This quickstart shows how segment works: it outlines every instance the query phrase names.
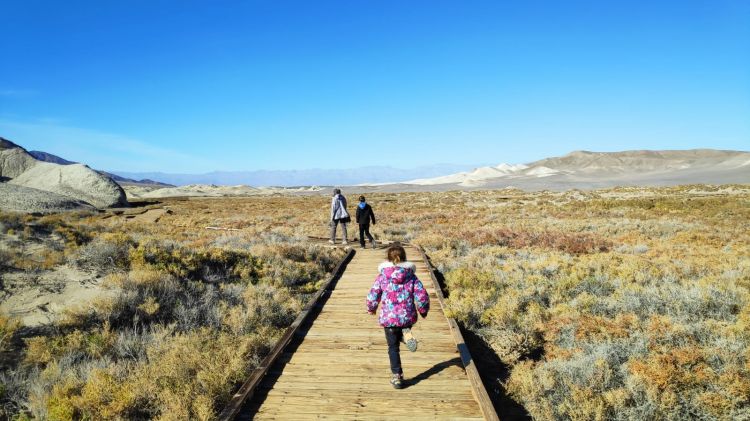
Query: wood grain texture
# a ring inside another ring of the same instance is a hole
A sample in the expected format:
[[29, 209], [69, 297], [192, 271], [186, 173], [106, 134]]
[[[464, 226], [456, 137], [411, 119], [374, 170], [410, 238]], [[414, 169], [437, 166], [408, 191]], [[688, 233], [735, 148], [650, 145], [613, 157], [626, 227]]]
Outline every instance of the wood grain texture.
[[390, 373], [385, 336], [375, 317], [366, 313], [365, 298], [377, 275], [377, 265], [383, 261], [384, 250], [358, 250], [313, 320], [297, 332], [295, 343], [274, 355], [274, 362], [257, 382], [255, 391], [246, 402], [236, 418], [244, 420], [287, 419], [410, 419], [455, 419], [478, 420], [484, 417], [452, 332], [450, 320], [445, 317], [439, 299], [442, 294], [435, 290], [429, 267], [418, 249], [407, 246], [407, 257], [417, 265], [417, 275], [423, 282], [432, 300], [429, 315], [414, 326], [412, 331], [419, 342], [418, 350], [412, 353], [401, 346], [402, 365], [407, 384], [404, 389], [396, 390], [389, 385]]

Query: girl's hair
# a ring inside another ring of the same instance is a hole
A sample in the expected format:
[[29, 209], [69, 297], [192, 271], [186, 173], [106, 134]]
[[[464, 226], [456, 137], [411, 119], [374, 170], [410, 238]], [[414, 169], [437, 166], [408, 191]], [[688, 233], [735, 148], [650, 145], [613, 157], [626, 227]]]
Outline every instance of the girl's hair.
[[405, 249], [399, 244], [392, 244], [387, 250], [387, 258], [391, 263], [396, 264], [403, 262], [407, 260]]
[[366, 201], [365, 196], [361, 195], [359, 198], [360, 203], [361, 202], [365, 202]]
[[341, 192], [341, 190], [337, 188], [336, 187], [333, 191], [334, 195], [342, 193]]

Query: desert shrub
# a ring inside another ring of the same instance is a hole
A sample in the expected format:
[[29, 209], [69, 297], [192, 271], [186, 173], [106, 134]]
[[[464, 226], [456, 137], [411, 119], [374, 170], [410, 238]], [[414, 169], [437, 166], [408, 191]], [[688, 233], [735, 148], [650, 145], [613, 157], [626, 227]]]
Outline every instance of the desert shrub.
[[[158, 332], [145, 338], [145, 347], [147, 358], [124, 366], [106, 360], [96, 363], [81, 364], [74, 370], [60, 370], [59, 365], [51, 364], [39, 378], [53, 380], [42, 387], [49, 391], [41, 399], [45, 405], [34, 412], [39, 414], [46, 413], [50, 418], [77, 419], [149, 418], [160, 419], [211, 419], [215, 417], [215, 400], [226, 401], [232, 392], [232, 385], [242, 378], [247, 369], [259, 361], [250, 350], [263, 348], [266, 340], [257, 335], [241, 338], [202, 329], [190, 333], [171, 335]], [[71, 373], [61, 378], [58, 372]]]
[[472, 232], [468, 232], [463, 236], [473, 247], [489, 245], [505, 246], [518, 249], [522, 248], [535, 247], [557, 250], [571, 254], [579, 254], [601, 252], [607, 251], [611, 246], [611, 242], [603, 238], [587, 233], [573, 233], [546, 231], [536, 231], [512, 229], [505, 227], [492, 229], [484, 228]]
[[[595, 191], [547, 192], [496, 191], [384, 194], [368, 195], [381, 222], [373, 229], [379, 238], [410, 241], [423, 245], [447, 281], [447, 312], [489, 344], [511, 374], [502, 380], [507, 391], [537, 419], [750, 419], [747, 387], [750, 365], [750, 253], [748, 191], [746, 186], [654, 188], [619, 188]], [[313, 291], [344, 253], [306, 244], [300, 237], [326, 235], [327, 198], [309, 196], [170, 201], [176, 212], [156, 224], [83, 216], [61, 216], [40, 224], [38, 217], [10, 217], [8, 245], [26, 235], [25, 245], [45, 231], [63, 239], [68, 257], [104, 232], [125, 232], [132, 240], [127, 267], [104, 278], [111, 294], [63, 318], [45, 338], [29, 341], [26, 364], [0, 375], [9, 407], [35, 417], [202, 419], [212, 417], [228, 395], [234, 374], [258, 362], [304, 304], [306, 293]], [[208, 225], [241, 229], [232, 232], [195, 229]], [[216, 354], [207, 373], [194, 357], [210, 358]], [[231, 355], [213, 343], [239, 344]], [[40, 276], [42, 267], [29, 268]]]
[[[14, 267], [13, 263], [15, 259], [13, 253], [9, 250], [4, 249], [0, 249], [0, 273], [8, 271]], [[0, 279], [0, 289], [4, 288], [2, 284], [2, 279]]]
[[[84, 307], [68, 310], [47, 335], [25, 339], [23, 365], [0, 379], [3, 389], [22, 383], [24, 387], [0, 397], [16, 415], [50, 419], [213, 419], [240, 379], [265, 356], [286, 327], [296, 318], [303, 305], [305, 288], [316, 285], [326, 274], [325, 270], [342, 251], [284, 242], [286, 237], [274, 237], [269, 244], [259, 240], [249, 250], [234, 250], [205, 246], [194, 248], [172, 241], [157, 240], [151, 236], [104, 233], [77, 250], [72, 260], [83, 267], [94, 268], [102, 261], [117, 261], [121, 271], [108, 272], [101, 285], [110, 291]], [[94, 253], [96, 244], [102, 253]]]
[[0, 352], [4, 352], [8, 347], [10, 341], [17, 330], [21, 327], [21, 323], [17, 320], [10, 317], [4, 315], [0, 315]]
[[[658, 190], [626, 189], [617, 194], [633, 194], [632, 199], [607, 198], [611, 190], [583, 198], [538, 194], [530, 195], [530, 200], [510, 200], [502, 204], [482, 203], [477, 193], [469, 201], [472, 209], [486, 208], [486, 212], [467, 213], [462, 205], [447, 201], [442, 210], [446, 220], [431, 218], [432, 225], [415, 240], [424, 246], [445, 276], [448, 291], [447, 312], [485, 340], [510, 370], [505, 389], [537, 419], [744, 419], [750, 415], [750, 401], [746, 392], [750, 375], [750, 275], [748, 255], [750, 226], [742, 218], [750, 217], [746, 193], [734, 197], [694, 199], [670, 195], [685, 194], [679, 188]], [[468, 214], [472, 224], [464, 223]]]
[[0, 233], [4, 234], [13, 235], [17, 232], [23, 231], [24, 228], [27, 221], [29, 221], [31, 217], [24, 215], [20, 213], [12, 212], [6, 212], [0, 211]]
[[184, 278], [194, 280], [203, 280], [214, 282], [227, 278], [232, 279], [257, 279], [257, 272], [259, 263], [254, 256], [246, 252], [215, 248], [208, 248], [192, 249], [170, 242], [146, 241], [131, 250], [129, 258], [132, 265], [136, 267], [148, 267], [167, 272], [179, 278]]
[[97, 237], [92, 241], [78, 249], [69, 259], [71, 263], [80, 268], [94, 271], [101, 274], [105, 274], [113, 271], [129, 269], [129, 251], [134, 242], [125, 234], [107, 234], [105, 233]]

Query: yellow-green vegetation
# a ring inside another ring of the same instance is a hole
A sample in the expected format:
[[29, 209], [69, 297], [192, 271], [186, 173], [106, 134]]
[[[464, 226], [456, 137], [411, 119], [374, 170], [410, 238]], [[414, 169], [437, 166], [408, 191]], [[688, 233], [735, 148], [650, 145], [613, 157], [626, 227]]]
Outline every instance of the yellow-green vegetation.
[[432, 222], [415, 237], [427, 248], [444, 273], [449, 291], [449, 314], [480, 335], [511, 370], [505, 388], [535, 419], [750, 419], [750, 201], [749, 191], [730, 195], [704, 188], [678, 188], [524, 195], [474, 194], [457, 203], [452, 199], [441, 205], [441, 212], [419, 212]]
[[[376, 238], [414, 242], [423, 246], [446, 278], [448, 313], [486, 342], [510, 372], [500, 385], [536, 419], [750, 419], [750, 188], [746, 186], [693, 186], [666, 188], [620, 188], [608, 190], [528, 193], [515, 190], [432, 193], [368, 194], [379, 223], [371, 229]], [[53, 419], [152, 418], [211, 419], [240, 377], [260, 359], [343, 253], [306, 244], [304, 235], [327, 235], [328, 196], [262, 197], [163, 201], [174, 212], [155, 223], [143, 223], [120, 216], [83, 214], [42, 217], [0, 215], [0, 234], [23, 247], [0, 252], [3, 271], [42, 270], [57, 263], [98, 272], [104, 286], [118, 293], [61, 316], [51, 334], [27, 339], [20, 365], [1, 374], [5, 400], [20, 413]], [[60, 253], [47, 264], [29, 250], [30, 245]], [[206, 225], [239, 231], [205, 230]]]
[[[293, 226], [281, 226], [276, 229], [246, 227], [235, 232], [205, 230], [201, 225], [189, 226], [188, 220], [201, 217], [186, 205], [174, 219], [160, 224], [139, 224], [121, 216], [93, 214], [70, 214], [40, 217], [0, 214], [0, 227], [5, 247], [2, 274], [31, 271], [38, 274], [61, 265], [70, 265], [97, 275], [102, 288], [112, 292], [78, 308], [70, 308], [40, 334], [23, 336], [22, 356], [0, 374], [1, 418], [26, 417], [55, 420], [86, 419], [213, 419], [250, 370], [257, 366], [289, 324], [297, 317], [310, 293], [318, 288], [344, 254], [343, 250], [312, 245], [293, 235]], [[11, 338], [20, 332], [16, 322], [0, 316], [0, 344], [4, 349]], [[50, 265], [36, 258], [41, 253], [53, 249], [60, 257]], [[237, 207], [231, 218], [264, 219], [264, 214], [238, 212]], [[218, 217], [212, 224], [227, 222]], [[11, 248], [8, 243], [24, 246]]]

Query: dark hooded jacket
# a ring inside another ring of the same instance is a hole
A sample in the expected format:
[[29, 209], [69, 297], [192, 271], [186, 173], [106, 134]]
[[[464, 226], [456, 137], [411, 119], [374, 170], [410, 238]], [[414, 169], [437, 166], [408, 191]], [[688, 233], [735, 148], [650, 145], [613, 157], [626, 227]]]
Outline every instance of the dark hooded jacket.
[[369, 225], [371, 220], [372, 224], [376, 224], [374, 213], [371, 206], [367, 203], [363, 209], [357, 206], [356, 215], [356, 222], [361, 225]]

